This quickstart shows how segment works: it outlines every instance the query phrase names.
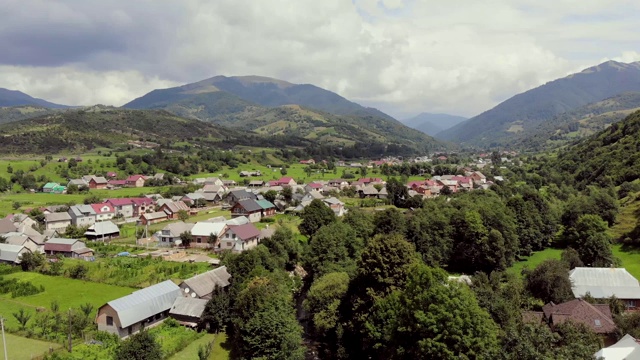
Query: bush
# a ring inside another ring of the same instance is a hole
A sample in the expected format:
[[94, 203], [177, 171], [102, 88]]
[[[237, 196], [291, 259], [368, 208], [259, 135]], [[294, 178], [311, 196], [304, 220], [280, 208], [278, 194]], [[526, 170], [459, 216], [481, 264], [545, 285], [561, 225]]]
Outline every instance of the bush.
[[11, 293], [11, 297], [14, 298], [24, 296], [34, 295], [45, 291], [44, 286], [37, 287], [31, 283], [26, 281], [19, 281], [16, 279], [5, 279], [0, 276], [0, 294], [4, 294]]
[[269, 217], [267, 218], [261, 218], [260, 222], [263, 223], [273, 223], [277, 220], [273, 217]]

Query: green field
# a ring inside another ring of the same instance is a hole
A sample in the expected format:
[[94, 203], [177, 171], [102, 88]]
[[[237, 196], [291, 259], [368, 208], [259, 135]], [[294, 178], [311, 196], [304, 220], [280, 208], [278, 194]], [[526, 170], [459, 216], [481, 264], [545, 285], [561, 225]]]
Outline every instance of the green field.
[[[58, 344], [32, 339], [22, 337], [7, 333], [5, 334], [7, 345], [7, 354], [10, 359], [18, 360], [25, 359], [30, 359], [35, 356], [39, 356], [48, 352], [50, 348], [55, 349], [61, 346]], [[4, 345], [0, 340], [0, 354], [4, 354]]]
[[549, 248], [542, 251], [536, 252], [527, 258], [512, 265], [507, 271], [507, 272], [520, 275], [522, 271], [525, 268], [533, 269], [542, 262], [547, 259], [560, 259], [561, 252], [563, 251], [559, 249], [555, 249]]
[[626, 268], [629, 273], [638, 279], [640, 279], [640, 250], [622, 250], [622, 245], [617, 244], [612, 247], [613, 254], [616, 258], [620, 259], [622, 267]]
[[205, 346], [213, 340], [215, 339], [214, 346], [211, 354], [208, 360], [225, 360], [229, 359], [229, 352], [221, 346], [226, 342], [226, 334], [221, 333], [216, 335], [212, 334], [208, 334], [193, 342], [183, 350], [169, 358], [169, 360], [192, 360], [198, 358], [198, 348], [201, 346]]
[[37, 287], [44, 286], [45, 291], [41, 293], [24, 297], [11, 298], [9, 294], [0, 295], [0, 316], [6, 317], [6, 327], [15, 328], [18, 324], [12, 314], [17, 312], [20, 308], [24, 308], [33, 313], [37, 307], [49, 308], [52, 301], [57, 301], [62, 311], [71, 308], [78, 308], [80, 304], [91, 303], [94, 307], [91, 317], [96, 315], [97, 308], [109, 301], [129, 294], [136, 289], [71, 279], [63, 277], [49, 276], [31, 272], [19, 272], [3, 276], [8, 279], [13, 278], [24, 281], [28, 281]]

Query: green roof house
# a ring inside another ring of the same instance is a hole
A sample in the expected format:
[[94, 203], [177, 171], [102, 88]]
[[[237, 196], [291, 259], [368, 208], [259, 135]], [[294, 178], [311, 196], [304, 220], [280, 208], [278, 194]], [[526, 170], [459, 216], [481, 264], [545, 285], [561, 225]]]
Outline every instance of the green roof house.
[[48, 183], [47, 183], [43, 186], [42, 191], [46, 193], [52, 193], [61, 194], [65, 192], [66, 192], [66, 187], [54, 182], [50, 182]]

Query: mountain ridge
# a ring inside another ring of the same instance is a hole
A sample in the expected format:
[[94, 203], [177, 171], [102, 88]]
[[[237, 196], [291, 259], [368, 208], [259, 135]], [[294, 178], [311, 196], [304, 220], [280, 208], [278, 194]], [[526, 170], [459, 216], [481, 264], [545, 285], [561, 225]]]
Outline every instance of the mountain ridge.
[[433, 113], [424, 112], [407, 119], [399, 120], [404, 124], [410, 127], [423, 132], [430, 136], [434, 136], [438, 133], [458, 124], [459, 123], [468, 119], [464, 117], [441, 113]]
[[513, 96], [493, 108], [436, 135], [440, 139], [475, 146], [500, 146], [511, 140], [520, 132], [527, 132], [546, 120], [567, 111], [626, 92], [640, 91], [640, 62], [627, 64], [613, 61], [608, 61], [562, 78], [551, 81], [543, 85]]
[[69, 106], [58, 104], [53, 103], [45, 100], [33, 97], [27, 94], [17, 90], [12, 90], [4, 88], [0, 88], [0, 107], [24, 106], [28, 105], [56, 109], [60, 109], [69, 108]]

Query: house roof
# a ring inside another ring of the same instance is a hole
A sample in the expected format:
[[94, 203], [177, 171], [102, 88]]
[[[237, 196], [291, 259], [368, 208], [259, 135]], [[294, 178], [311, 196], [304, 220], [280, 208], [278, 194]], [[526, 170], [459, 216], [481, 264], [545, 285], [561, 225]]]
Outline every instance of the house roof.
[[[99, 204], [91, 204], [91, 206], [96, 214], [102, 214], [109, 213], [113, 213], [114, 211], [113, 207], [109, 204], [105, 203], [101, 203]], [[105, 208], [107, 209], [103, 211], [103, 208]]]
[[154, 212], [150, 213], [145, 213], [140, 216], [143, 217], [147, 220], [153, 220], [162, 219], [167, 217], [167, 214], [164, 212]]
[[581, 299], [576, 299], [560, 304], [555, 304], [552, 302], [543, 306], [543, 311], [546, 318], [551, 320], [554, 325], [568, 321], [573, 321], [578, 323], [582, 323], [597, 333], [604, 334], [614, 333], [616, 327], [611, 314], [610, 309], [608, 304], [591, 304]]
[[0, 243], [0, 260], [10, 262], [18, 262], [19, 260], [20, 253], [25, 249], [24, 246], [18, 245]]
[[618, 342], [608, 347], [603, 348], [594, 354], [594, 359], [613, 360], [640, 360], [640, 345], [637, 340], [627, 333], [625, 336], [621, 338]]
[[131, 325], [162, 312], [170, 309], [177, 298], [181, 296], [180, 288], [170, 280], [167, 280], [158, 284], [139, 290], [135, 291], [132, 294], [106, 303], [110, 306], [117, 312], [121, 327], [125, 328]]
[[247, 211], [250, 212], [254, 212], [262, 210], [263, 208], [256, 200], [250, 199], [246, 199], [244, 200], [240, 200], [237, 204], [236, 206], [239, 206], [243, 208]]
[[640, 299], [640, 283], [624, 268], [595, 268], [577, 267], [569, 272], [569, 277], [572, 283], [572, 290], [575, 297], [582, 297], [588, 293], [595, 298], [608, 298], [614, 295], [620, 299]]
[[251, 223], [241, 225], [235, 225], [229, 226], [230, 230], [235, 233], [237, 237], [244, 241], [248, 240], [252, 238], [260, 236], [260, 231]]
[[249, 185], [258, 185], [262, 186], [264, 183], [264, 181], [262, 180], [254, 180], [250, 182]]
[[71, 216], [66, 212], [53, 212], [55, 213], [45, 214], [45, 221], [48, 223], [52, 222], [65, 221], [71, 221]]
[[254, 199], [255, 197], [255, 195], [254, 194], [249, 192], [244, 189], [240, 189], [238, 190], [234, 190], [229, 193], [229, 195], [231, 195], [240, 200], [245, 199]]
[[323, 188], [324, 184], [320, 183], [317, 183], [313, 182], [306, 185], [314, 189], [319, 189]]
[[275, 205], [269, 201], [267, 200], [257, 200], [256, 203], [264, 209], [268, 209], [275, 208]]
[[126, 185], [126, 180], [110, 180], [109, 179], [108, 184], [113, 185]]
[[80, 241], [76, 239], [56, 238], [50, 238], [44, 245], [44, 251], [53, 251], [70, 252], [73, 245]]
[[43, 189], [52, 189], [56, 187], [60, 186], [60, 184], [52, 182], [48, 182], [50, 183], [46, 183], [43, 187]]
[[29, 237], [25, 235], [21, 234], [7, 234], [9, 235], [5, 235], [5, 240], [7, 244], [15, 245], [20, 246], [24, 245], [29, 239]]
[[1, 220], [0, 218], [0, 234], [17, 231], [16, 230], [18, 229], [16, 227], [10, 219], [6, 218], [2, 218]]
[[240, 216], [229, 220], [225, 220], [225, 222], [228, 226], [237, 225], [242, 225], [250, 223], [250, 220], [245, 216]]
[[205, 199], [203, 193], [194, 193], [196, 192], [192, 193], [185, 194], [183, 198], [187, 198], [191, 200]]
[[110, 234], [119, 233], [120, 231], [117, 225], [110, 221], [101, 221], [103, 222], [98, 222], [90, 226], [85, 233], [85, 235], [92, 235], [97, 236]]
[[175, 202], [171, 201], [169, 202], [165, 202], [162, 206], [167, 208], [171, 213], [176, 213], [182, 210], [188, 211], [189, 210], [189, 206], [188, 206], [182, 201]]
[[343, 205], [345, 204], [338, 199], [334, 197], [330, 197], [330, 198], [323, 199], [324, 202], [331, 205]]
[[208, 300], [181, 296], [176, 299], [169, 313], [175, 315], [179, 315], [191, 317], [200, 318], [204, 311]]
[[96, 215], [96, 213], [93, 208], [92, 206], [88, 205], [80, 204], [82, 205], [78, 205], [70, 206], [69, 209], [76, 217], [82, 217], [87, 216]]
[[216, 193], [220, 192], [224, 192], [225, 190], [224, 186], [223, 185], [207, 184], [209, 185], [205, 185], [201, 190], [206, 193], [208, 192], [212, 192]]
[[279, 183], [283, 183], [287, 184], [289, 183], [294, 179], [291, 177], [283, 177], [278, 180]]
[[185, 280], [181, 285], [182, 288], [188, 287], [192, 291], [196, 293], [198, 297], [203, 297], [213, 292], [216, 286], [224, 288], [230, 284], [228, 280], [232, 277], [228, 272], [226, 266], [223, 266], [206, 272]]
[[86, 181], [83, 179], [72, 179], [68, 182], [67, 186], [68, 185], [85, 186], [87, 185]]
[[107, 202], [114, 206], [119, 206], [132, 205], [133, 203], [131, 198], [112, 198], [105, 200], [105, 203], [108, 203]]
[[163, 232], [165, 231], [169, 231], [169, 235], [173, 237], [177, 237], [178, 236], [184, 232], [191, 231], [195, 224], [191, 223], [185, 223], [181, 221], [178, 222], [169, 224], [165, 226], [162, 230]]
[[108, 180], [104, 177], [100, 177], [94, 176], [91, 180], [97, 184], [107, 184], [108, 182]]
[[144, 176], [142, 175], [131, 175], [125, 180], [128, 182], [137, 182], [138, 180], [142, 178], [144, 181]]
[[192, 235], [197, 236], [208, 236], [211, 234], [218, 236], [225, 230], [226, 224], [224, 223], [199, 222], [198, 222], [197, 222], [191, 230]]
[[373, 185], [369, 185], [362, 189], [362, 192], [366, 195], [376, 195], [380, 193], [378, 191]]

